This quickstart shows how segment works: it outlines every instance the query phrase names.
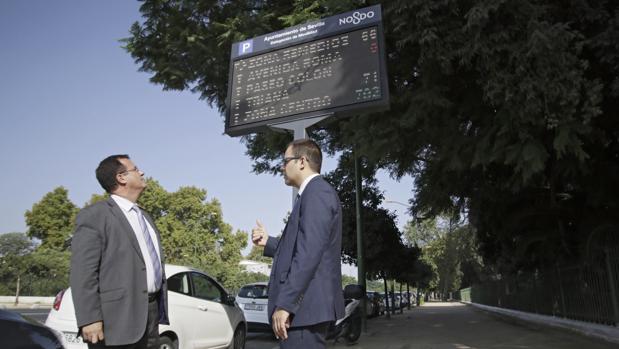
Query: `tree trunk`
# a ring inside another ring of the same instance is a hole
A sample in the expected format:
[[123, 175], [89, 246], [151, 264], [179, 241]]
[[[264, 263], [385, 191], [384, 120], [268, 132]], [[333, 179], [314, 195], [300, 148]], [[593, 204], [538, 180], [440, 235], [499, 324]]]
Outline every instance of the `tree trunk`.
[[392, 281], [391, 286], [391, 294], [392, 310], [392, 314], [395, 315], [395, 310], [396, 312], [395, 305], [395, 297], [394, 290], [395, 292], [394, 285], [395, 281]]
[[402, 294], [402, 283], [400, 283], [400, 288], [399, 292], [400, 296], [400, 314], [404, 313], [403, 312], [403, 308], [402, 303], [401, 305], [403, 299]]
[[390, 319], [390, 315], [389, 296], [387, 282], [386, 277], [383, 276], [385, 292], [385, 308], [386, 318], [389, 319]]
[[408, 310], [412, 309], [411, 308], [411, 304], [410, 289], [408, 281], [407, 284], [407, 294], [408, 306]]
[[420, 296], [421, 298], [421, 293], [419, 285], [417, 287], [417, 298], [416, 296], [417, 302], [417, 303], [418, 308], [421, 304], [421, 301]]
[[15, 301], [14, 305], [17, 306], [19, 303], [20, 285], [20, 275], [19, 273], [17, 277], [16, 292]]

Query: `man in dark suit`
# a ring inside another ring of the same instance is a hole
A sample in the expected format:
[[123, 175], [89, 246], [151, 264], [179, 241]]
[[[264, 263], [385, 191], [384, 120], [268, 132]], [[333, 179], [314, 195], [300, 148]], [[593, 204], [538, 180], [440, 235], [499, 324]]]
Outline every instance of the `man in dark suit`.
[[274, 257], [268, 291], [268, 309], [273, 330], [280, 340], [280, 348], [325, 348], [325, 334], [331, 322], [344, 316], [344, 301], [341, 286], [341, 245], [342, 215], [340, 202], [336, 191], [319, 175], [322, 161], [321, 150], [314, 141], [307, 139], [295, 140], [287, 146], [282, 164], [285, 183], [300, 190], [281, 238], [269, 237], [260, 221], [252, 231], [252, 239], [254, 244], [265, 247], [264, 255]]
[[143, 172], [138, 169], [127, 155], [114, 155], [102, 160], [95, 172], [100, 185], [112, 196], [83, 209], [77, 216], [76, 227], [72, 240], [72, 248], [70, 282], [79, 332], [90, 348], [104, 348], [108, 347], [132, 349], [158, 348], [158, 323], [169, 324], [167, 308], [167, 290], [160, 236], [152, 219], [135, 203], [146, 186]]

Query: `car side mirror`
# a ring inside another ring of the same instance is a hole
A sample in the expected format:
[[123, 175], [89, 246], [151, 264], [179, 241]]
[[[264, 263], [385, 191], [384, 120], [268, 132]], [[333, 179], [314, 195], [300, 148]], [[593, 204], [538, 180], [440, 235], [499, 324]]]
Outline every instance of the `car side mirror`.
[[236, 300], [234, 296], [232, 295], [226, 295], [225, 300], [224, 298], [224, 303], [227, 305], [233, 306], [234, 305]]

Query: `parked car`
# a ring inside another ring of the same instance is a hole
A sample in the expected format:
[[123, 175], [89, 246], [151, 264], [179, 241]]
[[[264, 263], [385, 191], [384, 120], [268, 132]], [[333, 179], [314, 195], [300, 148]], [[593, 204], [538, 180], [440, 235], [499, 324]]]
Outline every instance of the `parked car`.
[[394, 309], [398, 310], [402, 307], [401, 296], [399, 293], [394, 293], [392, 298], [394, 299]]
[[400, 307], [403, 308], [407, 307], [408, 305], [408, 301], [406, 293], [405, 292], [403, 293], [397, 293], [397, 295], [396, 295], [400, 300]]
[[367, 313], [368, 317], [375, 317], [380, 315], [385, 312], [384, 311], [384, 303], [381, 310], [381, 299], [378, 292], [369, 291], [365, 294], [367, 294], [367, 302], [373, 305], [372, 306], [371, 308], [372, 312], [371, 313]]
[[63, 349], [63, 346], [60, 333], [41, 324], [35, 320], [15, 312], [0, 309], [0, 333], [3, 334], [2, 339], [2, 349], [9, 349], [28, 348], [35, 349]]
[[[390, 311], [394, 311], [399, 309], [400, 307], [399, 297], [397, 297], [394, 293], [390, 292], [389, 292], [388, 296], [389, 308]], [[382, 293], [383, 303], [386, 307], [387, 298], [386, 298], [384, 293]]]
[[409, 305], [409, 300], [411, 303], [414, 302], [414, 295], [415, 294], [404, 291], [406, 292], [402, 292], [401, 297], [402, 295], [402, 306], [404, 307], [408, 307]]
[[[159, 325], [160, 343], [160, 349], [222, 348], [243, 349], [245, 342], [247, 326], [242, 310], [236, 303], [234, 297], [228, 294], [222, 286], [215, 280], [202, 271], [185, 266], [165, 265], [165, 271], [167, 276], [169, 313], [170, 325]], [[61, 332], [67, 349], [87, 349], [87, 345], [77, 335], [77, 326], [74, 307], [70, 288], [59, 293], [56, 297], [53, 307], [48, 316], [45, 324], [50, 327]]]
[[253, 332], [271, 332], [272, 328], [269, 324], [267, 304], [268, 304], [268, 282], [258, 282], [242, 286], [237, 295], [236, 300], [240, 307], [243, 311], [247, 322], [248, 331]]
[[376, 310], [376, 306], [369, 297], [369, 295], [367, 295], [365, 301], [365, 313], [367, 318], [373, 317]]
[[375, 292], [377, 300], [377, 301], [379, 304], [379, 315], [381, 315], [385, 314], [385, 305], [384, 296], [382, 293], [376, 292]]

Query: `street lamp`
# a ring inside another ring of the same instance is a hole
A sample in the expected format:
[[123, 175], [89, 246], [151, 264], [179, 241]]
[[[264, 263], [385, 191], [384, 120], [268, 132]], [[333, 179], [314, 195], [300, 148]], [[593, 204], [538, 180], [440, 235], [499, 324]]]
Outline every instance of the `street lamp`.
[[391, 200], [386, 200], [383, 202], [387, 203], [398, 204], [406, 207], [410, 209], [411, 207], [410, 205], [403, 203], [399, 201]]

